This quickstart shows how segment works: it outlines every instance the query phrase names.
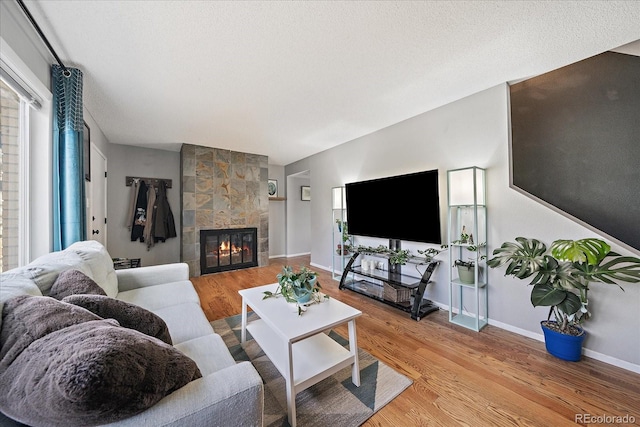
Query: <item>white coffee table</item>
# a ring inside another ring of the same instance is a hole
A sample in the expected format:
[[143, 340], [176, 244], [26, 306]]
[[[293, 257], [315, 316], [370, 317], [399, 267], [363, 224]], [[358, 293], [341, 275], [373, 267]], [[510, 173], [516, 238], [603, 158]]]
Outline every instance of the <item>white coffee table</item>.
[[[277, 283], [238, 291], [242, 297], [242, 318], [241, 345], [245, 345], [247, 329], [285, 379], [289, 422], [292, 427], [296, 426], [295, 396], [300, 392], [352, 364], [352, 383], [360, 387], [360, 378], [355, 319], [363, 313], [333, 298], [308, 307], [306, 312], [299, 316], [295, 304], [289, 303], [282, 297], [263, 299], [265, 291], [276, 292]], [[323, 332], [343, 323], [348, 323], [349, 339], [348, 351]], [[247, 324], [247, 309], [248, 305], [260, 318]]]

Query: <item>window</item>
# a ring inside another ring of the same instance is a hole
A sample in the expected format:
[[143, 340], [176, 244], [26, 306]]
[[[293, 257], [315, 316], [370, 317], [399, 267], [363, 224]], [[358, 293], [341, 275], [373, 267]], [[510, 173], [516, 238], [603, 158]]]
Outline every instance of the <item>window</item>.
[[26, 199], [26, 179], [27, 175], [25, 157], [28, 142], [27, 135], [29, 110], [25, 100], [3, 80], [0, 80], [0, 272], [19, 266], [23, 263], [25, 232], [27, 214], [24, 203]]

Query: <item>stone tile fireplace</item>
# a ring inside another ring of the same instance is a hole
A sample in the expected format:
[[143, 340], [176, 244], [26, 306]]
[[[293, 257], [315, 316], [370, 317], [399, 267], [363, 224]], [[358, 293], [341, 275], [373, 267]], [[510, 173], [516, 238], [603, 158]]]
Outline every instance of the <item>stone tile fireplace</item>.
[[202, 250], [201, 231], [206, 230], [235, 229], [256, 228], [255, 255], [258, 266], [268, 265], [269, 260], [268, 231], [268, 194], [267, 190], [268, 170], [268, 157], [264, 156], [187, 144], [183, 144], [181, 151], [181, 211], [182, 219], [181, 242], [181, 260], [189, 265], [190, 276], [195, 277], [208, 273], [201, 271], [200, 261]]

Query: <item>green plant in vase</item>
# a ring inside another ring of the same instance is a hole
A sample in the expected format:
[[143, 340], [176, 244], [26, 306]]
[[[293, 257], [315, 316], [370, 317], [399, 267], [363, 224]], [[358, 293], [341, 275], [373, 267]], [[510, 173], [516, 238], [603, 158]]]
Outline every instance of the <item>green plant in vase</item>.
[[337, 245], [336, 253], [339, 255], [349, 255], [352, 249], [351, 237], [348, 233], [348, 223], [340, 219], [335, 219], [338, 226], [338, 230], [341, 234], [342, 243]]
[[[622, 290], [618, 282], [640, 283], [640, 259], [615, 253], [605, 241], [595, 238], [589, 238], [577, 240], [557, 240], [553, 242], [548, 253], [545, 244], [536, 239], [517, 237], [515, 242], [504, 242], [500, 248], [493, 250], [494, 257], [486, 262], [492, 268], [507, 265], [505, 274], [522, 280], [531, 278], [532, 289], [530, 299], [533, 306], [550, 306], [547, 320], [541, 322], [548, 351], [555, 356], [565, 360], [576, 361], [580, 359], [582, 342], [585, 332], [580, 325], [590, 317], [588, 292], [591, 281], [617, 285]], [[563, 345], [556, 344], [556, 340], [563, 340]], [[567, 335], [577, 339], [560, 338]], [[551, 320], [552, 313], [555, 320]], [[569, 348], [570, 343], [574, 348]]]
[[467, 234], [466, 231], [465, 226], [463, 226], [459, 240], [452, 241], [452, 244], [467, 245], [464, 246], [467, 251], [475, 253], [476, 257], [470, 257], [466, 260], [459, 259], [455, 260], [452, 268], [456, 267], [458, 271], [458, 277], [460, 281], [465, 284], [475, 284], [475, 269], [478, 261], [486, 258], [486, 256], [479, 253], [479, 249], [485, 247], [487, 243], [474, 244], [473, 234]]
[[405, 265], [408, 261], [411, 256], [410, 250], [402, 250], [404, 249], [395, 250], [389, 249], [389, 260], [390, 264], [399, 265]]
[[317, 280], [317, 273], [303, 266], [296, 273], [291, 266], [284, 266], [281, 273], [276, 276], [278, 281], [278, 286], [275, 292], [265, 291], [263, 299], [274, 297], [280, 295], [284, 297], [287, 302], [296, 303], [299, 316], [303, 313], [309, 305], [320, 302], [325, 299], [329, 298], [328, 296], [320, 293], [321, 286]]
[[447, 245], [441, 245], [441, 249], [429, 248], [422, 250], [417, 250], [418, 253], [424, 257], [424, 261], [428, 263], [429, 262], [433, 261], [434, 258], [440, 254], [443, 250], [447, 248]]

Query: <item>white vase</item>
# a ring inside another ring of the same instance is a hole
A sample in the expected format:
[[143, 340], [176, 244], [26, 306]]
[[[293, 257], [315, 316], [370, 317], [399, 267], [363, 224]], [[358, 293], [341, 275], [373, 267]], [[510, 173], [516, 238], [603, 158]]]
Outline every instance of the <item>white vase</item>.
[[457, 266], [458, 272], [458, 276], [461, 283], [468, 284], [474, 284], [475, 282], [475, 266], [469, 267], [459, 265]]

